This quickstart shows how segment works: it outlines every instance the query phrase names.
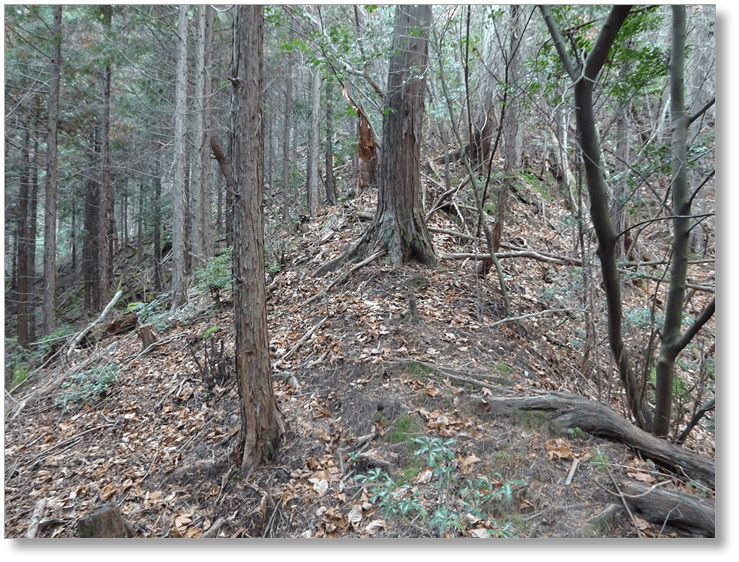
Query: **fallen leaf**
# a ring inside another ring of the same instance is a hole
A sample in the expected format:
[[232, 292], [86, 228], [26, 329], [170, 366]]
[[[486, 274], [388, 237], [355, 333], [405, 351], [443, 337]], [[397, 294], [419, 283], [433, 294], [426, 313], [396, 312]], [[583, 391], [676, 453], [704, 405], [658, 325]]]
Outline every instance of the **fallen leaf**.
[[365, 531], [370, 534], [374, 534], [378, 532], [385, 527], [385, 522], [382, 520], [373, 520], [365, 529]]

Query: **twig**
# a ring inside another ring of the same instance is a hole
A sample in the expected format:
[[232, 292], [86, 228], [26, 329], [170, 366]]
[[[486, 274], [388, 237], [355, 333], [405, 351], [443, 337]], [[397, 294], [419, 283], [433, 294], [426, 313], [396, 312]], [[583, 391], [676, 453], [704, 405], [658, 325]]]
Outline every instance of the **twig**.
[[280, 359], [273, 364], [274, 368], [278, 366], [284, 361], [292, 354], [300, 348], [313, 334], [317, 330], [329, 319], [329, 316], [327, 315], [317, 324], [306, 333], [285, 355]]
[[638, 525], [637, 524], [634, 516], [625, 499], [624, 495], [621, 491], [616, 482], [615, 479], [610, 471], [608, 471], [609, 476], [614, 486], [615, 487], [622, 502], [629, 515], [636, 530], [639, 538], [642, 538], [642, 535]]
[[564, 309], [550, 309], [534, 313], [524, 315], [516, 317], [512, 317], [500, 320], [493, 323], [488, 327], [492, 328], [507, 322], [516, 321], [527, 318], [532, 317], [553, 313], [572, 312], [584, 312], [584, 310], [576, 308], [566, 308]]

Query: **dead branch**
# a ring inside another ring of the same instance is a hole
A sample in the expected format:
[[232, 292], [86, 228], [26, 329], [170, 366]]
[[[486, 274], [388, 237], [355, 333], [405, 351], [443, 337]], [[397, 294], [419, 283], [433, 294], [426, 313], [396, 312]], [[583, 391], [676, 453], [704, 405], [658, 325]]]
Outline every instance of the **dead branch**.
[[[545, 262], [566, 265], [582, 266], [582, 263], [580, 259], [563, 256], [561, 257], [552, 257], [532, 251], [517, 251], [519, 252], [496, 253], [495, 256], [499, 259], [522, 258], [527, 258]], [[470, 259], [483, 261], [491, 259], [490, 253], [448, 253], [440, 252], [438, 256], [442, 259], [448, 259], [461, 260]]]
[[42, 518], [45, 507], [45, 498], [41, 498], [36, 504], [34, 508], [30, 519], [29, 526], [24, 536], [26, 538], [35, 538], [37, 534], [39, 525]]
[[534, 313], [532, 313], [520, 316], [503, 319], [495, 322], [490, 325], [491, 328], [509, 322], [516, 321], [527, 318], [532, 317], [553, 313], [578, 312], [584, 312], [584, 310], [575, 308], [567, 308], [563, 309], [550, 309]]
[[67, 360], [80, 341], [99, 323], [104, 321], [110, 311], [115, 305], [124, 292], [120, 290], [116, 292], [113, 298], [108, 304], [98, 318], [87, 326], [74, 337], [68, 345], [68, 349], [66, 353]]
[[327, 315], [317, 324], [312, 328], [294, 345], [292, 347], [282, 358], [274, 362], [273, 366], [277, 367], [284, 361], [293, 353], [296, 351], [329, 319], [329, 316]]

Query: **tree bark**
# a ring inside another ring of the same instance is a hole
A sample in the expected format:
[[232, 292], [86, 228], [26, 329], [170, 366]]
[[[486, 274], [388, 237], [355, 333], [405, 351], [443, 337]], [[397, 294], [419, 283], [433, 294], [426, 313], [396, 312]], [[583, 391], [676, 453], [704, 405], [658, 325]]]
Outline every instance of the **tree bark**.
[[51, 75], [49, 81], [46, 175], [44, 250], [44, 285], [43, 308], [43, 328], [44, 334], [49, 335], [54, 331], [56, 322], [55, 308], [56, 304], [55, 294], [56, 290], [56, 243], [58, 176], [58, 154], [57, 141], [59, 110], [61, 59], [61, 45], [62, 5], [57, 5], [54, 10], [54, 21], [52, 26], [53, 36], [53, 45], [51, 51]]
[[[681, 335], [681, 330], [690, 246], [691, 224], [691, 199], [688, 186], [687, 137], [689, 118], [685, 108], [684, 63], [686, 24], [686, 6], [673, 5], [672, 42], [670, 62], [670, 81], [672, 136], [671, 159], [672, 179], [672, 254], [670, 278], [660, 349], [656, 364], [655, 414], [652, 430], [656, 435], [666, 436], [670, 429], [673, 388], [674, 366], [678, 355], [690, 340]], [[715, 301], [712, 309], [706, 308], [710, 318], [715, 308]], [[703, 324], [708, 318], [698, 318]], [[688, 334], [693, 334], [698, 330], [689, 330]]]
[[239, 5], [234, 19], [233, 84], [232, 110], [234, 167], [235, 179], [240, 191], [234, 196], [234, 241], [233, 260], [234, 282], [234, 322], [236, 334], [236, 371], [242, 400], [243, 442], [242, 469], [247, 470], [257, 467], [262, 461], [275, 459], [284, 431], [283, 422], [273, 394], [267, 325], [264, 255], [263, 173], [262, 90], [263, 7], [251, 5]]
[[188, 6], [180, 4], [178, 18], [178, 33], [179, 37], [176, 76], [175, 95], [174, 161], [173, 206], [173, 218], [172, 245], [173, 249], [172, 282], [172, 299], [171, 310], [175, 310], [184, 304], [187, 299], [187, 285], [185, 272], [186, 254], [185, 239], [186, 187], [185, 183], [186, 165], [186, 145], [185, 132], [187, 80], [186, 72], [187, 58], [187, 32], [188, 18], [187, 14]]
[[625, 500], [633, 512], [659, 528], [665, 525], [678, 528], [689, 533], [697, 533], [710, 538], [715, 538], [715, 507], [713, 502], [673, 490], [652, 487], [636, 482], [626, 481], [619, 484]]
[[356, 256], [386, 250], [391, 263], [396, 266], [412, 261], [435, 266], [436, 259], [422, 209], [420, 169], [420, 151], [424, 110], [425, 76], [428, 54], [428, 32], [431, 21], [431, 5], [400, 5], [396, 7], [392, 49], [386, 94], [386, 108], [383, 119], [383, 155], [380, 159], [380, 181], [378, 205], [373, 223], [352, 254]]

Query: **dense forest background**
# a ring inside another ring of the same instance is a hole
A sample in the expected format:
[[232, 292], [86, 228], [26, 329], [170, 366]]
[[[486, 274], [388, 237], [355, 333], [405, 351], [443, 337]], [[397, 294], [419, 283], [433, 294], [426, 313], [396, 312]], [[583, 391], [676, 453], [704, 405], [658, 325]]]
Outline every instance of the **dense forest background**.
[[[382, 361], [401, 358], [444, 378], [490, 362], [496, 379], [517, 371], [519, 389], [564, 392], [607, 406], [640, 432], [672, 446], [659, 457], [668, 469], [693, 471], [688, 488], [712, 501], [715, 451], [716, 131], [716, 6], [640, 6], [620, 11], [607, 6], [437, 5], [408, 14], [392, 5], [265, 5], [257, 58], [247, 50], [256, 33], [233, 6], [5, 5], [5, 411], [21, 421], [42, 398], [66, 415], [106, 397], [140, 361], [116, 355], [109, 342], [130, 336], [163, 352], [182, 328], [200, 333], [179, 351], [192, 355], [206, 401], [230, 373], [257, 369], [238, 353], [246, 345], [262, 346], [279, 402], [306, 382], [296, 374], [334, 368], [340, 355], [364, 381]], [[419, 356], [387, 323], [397, 308], [403, 320], [438, 332]], [[514, 342], [538, 353], [539, 369], [494, 355]], [[387, 292], [352, 301], [328, 295], [354, 276], [357, 296], [375, 284]], [[266, 306], [270, 338], [255, 345], [246, 335], [261, 319], [247, 313]], [[472, 523], [449, 523], [435, 510], [434, 534], [471, 532]], [[352, 310], [360, 333], [335, 346], [326, 329], [350, 329]], [[279, 525], [268, 518], [231, 529], [245, 534]], [[249, 417], [247, 381], [238, 374], [242, 420]], [[523, 489], [524, 481], [498, 473], [500, 489]], [[258, 93], [245, 94], [244, 73], [258, 72]], [[335, 414], [336, 401], [325, 387], [325, 403], [311, 406]], [[265, 455], [249, 451], [249, 436], [231, 458]], [[422, 407], [425, 426], [438, 430], [438, 418]], [[688, 532], [710, 535], [700, 517]], [[244, 194], [245, 185], [259, 185], [254, 201]], [[438, 372], [430, 363], [454, 365], [455, 371]], [[391, 471], [370, 454], [363, 462]], [[634, 447], [642, 451], [662, 447], [651, 441]], [[546, 448], [565, 459], [562, 443]], [[582, 418], [569, 429], [590, 432]], [[486, 526], [507, 537], [509, 526]], [[382, 341], [398, 336], [393, 353]], [[318, 528], [328, 537], [337, 531], [328, 524]], [[605, 433], [601, 416], [591, 433]]]

